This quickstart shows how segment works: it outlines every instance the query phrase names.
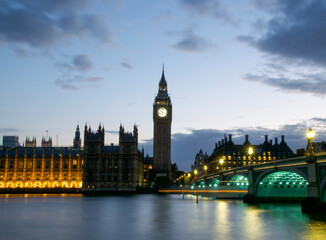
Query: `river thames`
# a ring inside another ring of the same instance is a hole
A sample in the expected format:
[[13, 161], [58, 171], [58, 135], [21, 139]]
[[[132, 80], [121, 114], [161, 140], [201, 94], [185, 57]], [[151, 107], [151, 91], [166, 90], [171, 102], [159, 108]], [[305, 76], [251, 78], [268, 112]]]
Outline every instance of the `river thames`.
[[200, 199], [197, 205], [194, 196], [186, 195], [183, 200], [182, 195], [143, 195], [121, 196], [106, 196], [90, 197], [79, 195], [60, 194], [56, 195], [45, 194], [33, 195], [0, 195], [0, 239], [30, 240], [43, 239], [53, 240], [64, 239], [88, 240], [107, 239], [113, 240], [124, 239], [185, 239], [189, 240], [196, 239], [279, 239], [326, 239], [326, 219], [325, 215], [317, 216], [312, 216], [301, 213], [300, 204], [269, 204], [251, 205], [245, 204], [240, 200], [222, 200]]

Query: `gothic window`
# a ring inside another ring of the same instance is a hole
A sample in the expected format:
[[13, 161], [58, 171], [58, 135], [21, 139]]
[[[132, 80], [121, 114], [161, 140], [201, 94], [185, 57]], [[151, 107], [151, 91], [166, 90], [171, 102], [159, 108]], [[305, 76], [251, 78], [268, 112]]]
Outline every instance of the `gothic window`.
[[77, 168], [77, 160], [75, 158], [72, 163], [72, 165], [73, 163], [72, 168], [76, 169], [74, 168]]
[[41, 167], [41, 161], [39, 160], [37, 160], [36, 164], [37, 162], [37, 169], [40, 169]]
[[33, 164], [32, 160], [28, 160], [28, 168], [31, 169], [33, 168]]
[[46, 160], [46, 169], [49, 169], [50, 167], [50, 160]]
[[18, 168], [23, 168], [23, 166], [24, 160], [18, 160]]
[[130, 146], [128, 145], [126, 145], [125, 150], [127, 153], [130, 152]]
[[5, 165], [5, 160], [1, 160], [0, 163], [0, 169], [4, 169]]

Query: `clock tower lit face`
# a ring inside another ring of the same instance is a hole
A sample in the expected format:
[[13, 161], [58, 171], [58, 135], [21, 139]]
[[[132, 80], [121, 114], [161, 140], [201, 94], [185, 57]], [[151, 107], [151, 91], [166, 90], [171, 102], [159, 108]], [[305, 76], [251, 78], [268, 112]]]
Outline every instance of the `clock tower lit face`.
[[159, 108], [157, 112], [158, 116], [162, 118], [166, 116], [167, 114], [167, 109], [163, 107], [162, 107], [160, 108]]

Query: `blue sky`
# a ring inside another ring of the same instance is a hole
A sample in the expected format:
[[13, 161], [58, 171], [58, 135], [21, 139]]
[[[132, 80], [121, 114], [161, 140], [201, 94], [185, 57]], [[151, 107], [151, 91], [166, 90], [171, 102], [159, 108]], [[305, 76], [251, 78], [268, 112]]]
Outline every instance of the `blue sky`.
[[264, 0], [167, 0], [163, 1], [141, 0], [92, 1], [88, 0], [1, 0], [0, 5], [0, 101], [0, 135], [18, 135], [22, 144], [26, 137], [36, 137], [39, 144], [47, 132], [59, 146], [71, 145], [77, 123], [83, 128], [86, 122], [96, 129], [101, 122], [107, 131], [105, 144], [118, 143], [117, 132], [121, 122], [129, 132], [135, 122], [139, 127], [140, 148], [145, 146], [145, 152], [152, 154], [152, 136], [153, 132], [152, 105], [158, 87], [163, 61], [165, 65], [165, 75], [173, 105], [172, 142], [172, 159], [181, 169], [188, 170], [200, 148], [211, 154], [215, 143], [226, 134], [234, 134], [235, 143], [243, 143], [245, 134], [250, 134], [253, 144], [262, 143], [264, 134], [269, 134], [270, 138], [285, 136], [288, 143], [293, 150], [305, 146], [305, 133], [310, 126], [317, 131], [316, 141], [325, 140], [326, 115], [324, 111], [326, 87], [325, 73], [326, 55], [326, 1]]

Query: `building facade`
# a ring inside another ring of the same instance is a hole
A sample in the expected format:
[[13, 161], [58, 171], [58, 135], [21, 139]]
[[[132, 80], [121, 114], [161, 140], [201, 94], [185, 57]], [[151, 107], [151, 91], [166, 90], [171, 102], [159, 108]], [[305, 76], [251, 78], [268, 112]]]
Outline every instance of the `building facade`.
[[84, 141], [84, 154], [83, 177], [83, 187], [84, 191], [133, 191], [137, 188], [143, 186], [144, 165], [143, 164], [143, 154], [138, 149], [138, 130], [135, 125], [132, 133], [125, 131], [123, 126], [120, 126], [119, 135], [119, 146], [115, 146], [112, 144], [109, 146], [105, 146], [104, 141], [104, 133], [105, 135], [104, 127], [99, 126], [97, 131], [93, 132], [90, 127], [85, 126]]
[[82, 168], [83, 154], [81, 150], [70, 148], [59, 148], [27, 147], [20, 147], [16, 148], [8, 148], [0, 151], [0, 188], [82, 188]]
[[144, 169], [143, 154], [138, 149], [138, 130], [135, 125], [132, 133], [126, 132], [122, 126], [120, 128], [119, 146], [112, 145], [108, 146], [104, 146], [104, 127], [100, 126], [97, 132], [93, 132], [85, 125], [84, 149], [81, 149], [79, 127], [77, 127], [73, 144], [73, 147], [47, 147], [50, 143], [49, 139], [45, 145], [42, 140], [42, 147], [36, 147], [36, 139], [31, 140], [27, 137], [26, 147], [4, 148], [0, 148], [0, 188], [56, 188], [60, 189], [71, 188], [83, 188], [89, 191], [95, 190], [116, 191], [128, 190], [133, 191], [138, 187], [143, 186], [144, 180], [143, 181]]
[[[273, 141], [268, 139], [268, 135], [265, 135], [265, 140], [262, 144], [254, 145], [249, 141], [249, 136], [245, 134], [245, 140], [243, 144], [234, 144], [231, 133], [227, 138], [226, 136], [215, 144], [215, 148], [212, 153], [208, 158], [203, 157], [201, 163], [199, 164], [196, 158], [192, 169], [193, 171], [196, 169], [198, 173], [198, 176], [228, 169], [255, 164], [264, 163], [271, 161], [283, 159], [293, 156], [294, 154], [285, 141], [284, 135], [281, 136], [281, 142], [279, 143], [276, 137], [273, 145]], [[204, 168], [206, 165], [206, 171]], [[200, 156], [197, 154], [198, 158]]]
[[156, 176], [166, 176], [171, 177], [171, 134], [172, 112], [172, 105], [171, 100], [168, 94], [167, 85], [165, 78], [164, 71], [164, 67], [163, 69], [161, 79], [159, 83], [159, 89], [154, 101], [153, 108], [154, 135], [153, 140], [154, 138], [153, 151], [154, 155], [153, 166]]
[[153, 168], [153, 157], [149, 157], [149, 155], [148, 154], [145, 158], [144, 156], [144, 182], [143, 186], [147, 188], [153, 187], [151, 186], [152, 182], [154, 182], [154, 177], [155, 179]]

